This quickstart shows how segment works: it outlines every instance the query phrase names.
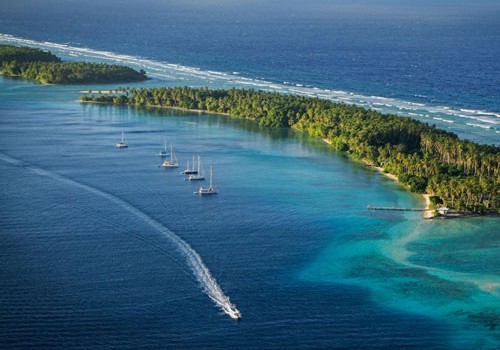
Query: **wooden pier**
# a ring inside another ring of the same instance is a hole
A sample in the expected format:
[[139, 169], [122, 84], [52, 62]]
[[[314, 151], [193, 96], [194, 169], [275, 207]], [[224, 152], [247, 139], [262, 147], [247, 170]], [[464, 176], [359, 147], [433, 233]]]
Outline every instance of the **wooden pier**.
[[367, 209], [372, 210], [383, 210], [402, 211], [427, 211], [427, 209], [423, 208], [413, 208], [395, 207], [390, 207], [376, 206], [368, 205]]

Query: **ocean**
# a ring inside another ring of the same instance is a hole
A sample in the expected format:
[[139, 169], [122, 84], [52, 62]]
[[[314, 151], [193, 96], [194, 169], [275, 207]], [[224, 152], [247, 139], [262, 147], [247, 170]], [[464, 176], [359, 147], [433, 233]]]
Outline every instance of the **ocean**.
[[[382, 175], [315, 140], [290, 130], [262, 128], [249, 121], [183, 111], [81, 104], [76, 100], [86, 90], [107, 90], [118, 85], [66, 86], [43, 85], [16, 79], [0, 78], [0, 246], [0, 347], [6, 349], [158, 349], [263, 349], [267, 348], [380, 349], [494, 349], [500, 347], [500, 235], [497, 218], [481, 217], [456, 220], [422, 220], [420, 212], [368, 212], [367, 205], [422, 207], [422, 200]], [[499, 39], [498, 7], [493, 1], [463, 9], [459, 6], [406, 10], [383, 0], [378, 11], [362, 4], [334, 7], [324, 0], [306, 8], [293, 0], [288, 8], [258, 1], [248, 5], [229, 1], [150, 2], [90, 2], [85, 7], [75, 2], [57, 1], [46, 4], [30, 1], [2, 4], [0, 11], [0, 42], [48, 49], [68, 60], [87, 60], [125, 64], [144, 69], [153, 79], [135, 86], [177, 86], [242, 87], [321, 97], [412, 117], [446, 129], [479, 143], [500, 144]], [[212, 161], [218, 194], [207, 198], [194, 195], [200, 184], [186, 182], [180, 174], [187, 160], [199, 154], [207, 170]], [[181, 166], [177, 169], [161, 169], [161, 158], [155, 155], [166, 139], [172, 142]], [[241, 321], [232, 320], [219, 305], [230, 303], [242, 313]], [[123, 132], [130, 148], [119, 150], [114, 147]]]

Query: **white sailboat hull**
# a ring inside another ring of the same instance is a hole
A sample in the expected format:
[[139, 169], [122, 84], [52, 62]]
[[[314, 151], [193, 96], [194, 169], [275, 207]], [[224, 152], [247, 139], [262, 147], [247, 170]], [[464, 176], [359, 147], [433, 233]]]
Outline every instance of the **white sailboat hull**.
[[165, 160], [162, 165], [162, 167], [167, 168], [175, 168], [179, 167], [179, 165], [177, 159], [173, 150], [173, 146], [171, 142], [170, 147], [170, 155], [169, 153], [170, 158], [169, 160]]
[[164, 164], [166, 163], [162, 164], [162, 167], [167, 168], [177, 168], [180, 166], [177, 164]]
[[200, 190], [196, 192], [194, 192], [195, 194], [204, 195], [208, 195], [217, 194], [217, 191], [211, 188], [206, 189], [204, 188], [200, 188]]
[[128, 144], [126, 142], [125, 144], [124, 137], [124, 133], [122, 132], [121, 142], [115, 144], [115, 147], [118, 148], [128, 148]]
[[208, 188], [199, 187], [199, 191], [193, 193], [200, 195], [208, 195], [217, 194], [217, 190], [214, 188], [213, 181], [213, 171], [212, 164], [210, 164], [210, 184]]

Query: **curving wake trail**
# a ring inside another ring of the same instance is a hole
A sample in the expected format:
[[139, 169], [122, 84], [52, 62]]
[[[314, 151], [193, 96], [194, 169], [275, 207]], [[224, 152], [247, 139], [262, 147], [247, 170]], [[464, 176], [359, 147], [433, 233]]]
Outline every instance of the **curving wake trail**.
[[0, 152], [0, 160], [15, 166], [22, 167], [35, 173], [42, 176], [46, 176], [60, 182], [74, 186], [92, 193], [108, 200], [141, 219], [156, 230], [161, 233], [173, 243], [186, 258], [188, 264], [191, 268], [196, 278], [201, 285], [203, 290], [210, 298], [220, 308], [233, 319], [237, 319], [241, 318], [241, 314], [234, 304], [231, 303], [229, 297], [225, 295], [221, 288], [204, 263], [200, 256], [190, 245], [160, 223], [127, 202], [113, 195], [63, 176], [24, 162]]

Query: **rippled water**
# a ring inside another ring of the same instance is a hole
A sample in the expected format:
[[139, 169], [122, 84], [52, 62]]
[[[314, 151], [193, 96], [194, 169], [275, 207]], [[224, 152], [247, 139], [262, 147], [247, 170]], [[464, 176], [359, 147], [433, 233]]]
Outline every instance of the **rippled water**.
[[[4, 348], [248, 348], [394, 348], [491, 349], [499, 345], [498, 322], [499, 235], [496, 218], [476, 218], [452, 221], [422, 221], [418, 214], [395, 212], [370, 212], [365, 209], [368, 204], [410, 206], [422, 205], [419, 199], [377, 173], [330, 150], [328, 146], [287, 130], [262, 129], [248, 121], [174, 111], [89, 105], [76, 102], [82, 87], [41, 86], [18, 80], [2, 79], [0, 86], [0, 190], [0, 226], [1, 254], [0, 342]], [[155, 156], [166, 138], [172, 140], [181, 165], [198, 153], [206, 163], [212, 160], [219, 194], [208, 198], [193, 195], [199, 184], [187, 183], [179, 173], [183, 168], [168, 170], [160, 169], [161, 159]], [[244, 318], [237, 323], [221, 312], [207, 295], [179, 247], [150, 223], [155, 222], [187, 243], [199, 255], [224, 292], [240, 310]], [[124, 131], [129, 149], [114, 149]]]

